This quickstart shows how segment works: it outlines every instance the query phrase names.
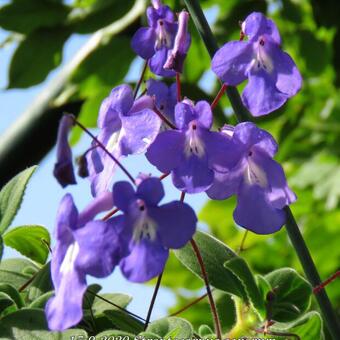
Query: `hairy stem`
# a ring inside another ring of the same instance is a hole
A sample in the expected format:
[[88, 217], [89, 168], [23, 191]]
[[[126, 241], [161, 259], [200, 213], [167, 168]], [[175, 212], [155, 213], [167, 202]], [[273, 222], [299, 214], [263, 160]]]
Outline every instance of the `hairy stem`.
[[[286, 207], [285, 210], [287, 217], [286, 227], [288, 235], [297, 254], [307, 278], [313, 287], [319, 286], [321, 283], [320, 277], [309, 251], [306, 245], [292, 213], [289, 207]], [[207, 22], [198, 0], [184, 0], [189, 12], [200, 35], [204, 42], [211, 57], [214, 55], [218, 48], [217, 43]], [[323, 289], [316, 296], [321, 311], [327, 327], [335, 340], [340, 333], [340, 327], [328, 296], [325, 290]], [[228, 86], [226, 91], [238, 121], [248, 121], [250, 117], [249, 113], [242, 103], [238, 90], [232, 86]]]
[[208, 277], [205, 267], [204, 262], [197, 244], [193, 238], [190, 242], [193, 249], [197, 258], [201, 271], [203, 279], [205, 283], [206, 288], [210, 306], [213, 318], [217, 339], [222, 339], [222, 334], [220, 321], [215, 303], [213, 298], [211, 289], [210, 288]]

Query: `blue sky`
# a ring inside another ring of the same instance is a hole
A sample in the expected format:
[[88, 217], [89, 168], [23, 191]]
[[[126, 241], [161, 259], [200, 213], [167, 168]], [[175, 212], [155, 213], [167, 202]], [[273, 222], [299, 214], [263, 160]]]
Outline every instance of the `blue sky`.
[[[55, 149], [53, 149], [41, 163], [29, 184], [20, 210], [12, 224], [13, 227], [22, 225], [37, 224], [42, 225], [53, 231], [56, 212], [60, 200], [66, 192], [72, 193], [79, 209], [85, 206], [91, 198], [88, 181], [79, 179], [77, 186], [73, 186], [64, 190], [60, 187], [52, 176], [52, 172], [55, 160]], [[52, 81], [58, 70], [54, 70], [43, 84], [23, 90], [3, 90], [7, 84], [7, 72], [10, 59], [16, 46], [10, 46], [4, 49], [0, 49], [0, 99], [1, 106], [0, 135], [11, 125], [38, 94], [48, 82]], [[153, 290], [152, 286], [133, 284], [124, 279], [118, 268], [109, 278], [102, 280], [89, 278], [89, 283], [98, 282], [103, 286], [103, 291], [110, 292], [121, 292], [133, 295], [134, 299], [129, 308], [136, 313], [142, 316], [146, 315], [148, 306]], [[146, 162], [144, 156], [133, 156], [124, 160], [125, 165], [135, 176], [141, 171], [157, 174], [156, 169]], [[160, 289], [153, 315], [154, 319], [165, 315], [167, 307], [171, 306], [173, 302], [173, 295], [168, 289]], [[77, 35], [72, 37], [65, 45], [63, 63], [68, 61], [89, 37]], [[203, 195], [187, 196], [187, 200], [198, 212], [207, 198]], [[172, 187], [170, 179], [164, 181], [167, 194], [165, 201], [179, 198], [179, 192]], [[79, 155], [88, 147], [90, 140], [84, 135], [80, 142], [74, 149], [74, 155]], [[16, 252], [9, 248], [5, 248], [4, 258], [19, 256]], [[138, 69], [139, 62], [137, 61], [134, 68], [129, 74], [129, 81], [139, 76], [133, 71]], [[122, 173], [117, 172], [116, 180], [126, 179]], [[0, 31], [0, 42], [6, 37], [5, 31]]]

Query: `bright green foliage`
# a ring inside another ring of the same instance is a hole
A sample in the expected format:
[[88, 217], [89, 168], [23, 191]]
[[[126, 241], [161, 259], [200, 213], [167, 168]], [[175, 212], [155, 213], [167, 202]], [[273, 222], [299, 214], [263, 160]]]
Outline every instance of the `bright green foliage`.
[[50, 244], [50, 236], [48, 231], [45, 227], [41, 226], [21, 226], [13, 229], [6, 233], [3, 237], [5, 245], [9, 246], [15, 249], [23, 255], [43, 265], [46, 261], [49, 253], [48, 245]]
[[0, 234], [3, 234], [5, 230], [9, 227], [18, 210], [20, 207], [23, 197], [25, 189], [29, 180], [36, 168], [36, 166], [34, 166], [25, 170], [16, 176], [9, 182], [3, 187], [0, 193]]
[[193, 335], [193, 331], [192, 327], [189, 322], [181, 318], [173, 317], [161, 319], [150, 324], [147, 329], [148, 332], [154, 333], [162, 337], [166, 338], [170, 336], [177, 338], [181, 338], [185, 339], [189, 338]]

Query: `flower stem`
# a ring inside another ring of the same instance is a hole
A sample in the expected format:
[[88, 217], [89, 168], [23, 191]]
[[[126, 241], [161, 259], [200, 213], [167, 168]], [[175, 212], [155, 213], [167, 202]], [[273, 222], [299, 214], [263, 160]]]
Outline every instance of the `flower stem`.
[[[315, 287], [321, 284], [321, 280], [309, 251], [289, 207], [285, 208], [287, 216], [286, 228], [288, 233], [288, 235], [297, 254], [307, 278], [312, 286]], [[198, 0], [184, 0], [189, 12], [200, 35], [204, 42], [211, 57], [214, 55], [218, 48], [217, 43], [207, 22]], [[322, 314], [327, 327], [335, 340], [340, 333], [340, 327], [328, 296], [325, 290], [323, 289], [316, 296]], [[226, 91], [234, 111], [239, 122], [247, 121], [251, 118], [248, 111], [243, 105], [237, 89], [232, 86], [228, 86]]]
[[197, 244], [193, 238], [190, 242], [198, 261], [201, 271], [203, 279], [205, 283], [206, 289], [213, 318], [217, 339], [222, 339], [222, 334], [220, 320], [218, 315], [216, 306], [213, 298], [211, 289], [210, 288], [208, 277], [205, 267], [204, 262]]
[[145, 73], [148, 65], [148, 60], [146, 60], [144, 64], [142, 72], [140, 77], [138, 81], [134, 90], [134, 99], [136, 98], [140, 87], [142, 82], [144, 78]]
[[208, 296], [208, 293], [204, 293], [206, 294], [202, 295], [186, 305], [180, 309], [173, 313], [167, 316], [170, 317], [176, 316], [187, 310], [191, 307], [204, 299]]
[[177, 129], [177, 128], [163, 113], [158, 110], [156, 106], [154, 106], [153, 110], [163, 122], [167, 125], [172, 129]]
[[324, 281], [319, 285], [313, 288], [313, 292], [314, 294], [318, 294], [321, 290], [325, 288], [326, 286], [327, 285], [332, 282], [337, 278], [340, 277], [340, 270], [339, 270], [330, 277]]
[[225, 92], [227, 88], [227, 85], [225, 84], [223, 84], [220, 89], [218, 93], [213, 101], [211, 105], [211, 110], [214, 110], [215, 106], [216, 107], [220, 100], [222, 96]]
[[117, 158], [110, 153], [106, 148], [90, 131], [72, 115], [70, 113], [70, 115], [73, 119], [74, 123], [78, 126], [93, 139], [102, 150], [114, 161], [127, 176], [131, 181], [134, 185], [135, 183], [136, 185], [135, 180], [133, 177], [128, 171], [120, 162]]
[[181, 88], [180, 73], [177, 72], [176, 74], [176, 78], [177, 92], [177, 102], [180, 102], [181, 100]]
[[104, 221], [106, 221], [120, 210], [117, 208], [115, 208], [113, 209], [105, 215], [102, 219]]
[[160, 286], [162, 278], [163, 272], [162, 272], [158, 277], [155, 288], [153, 294], [148, 311], [144, 326], [144, 331], [146, 330], [150, 321], [151, 316], [155, 302]]

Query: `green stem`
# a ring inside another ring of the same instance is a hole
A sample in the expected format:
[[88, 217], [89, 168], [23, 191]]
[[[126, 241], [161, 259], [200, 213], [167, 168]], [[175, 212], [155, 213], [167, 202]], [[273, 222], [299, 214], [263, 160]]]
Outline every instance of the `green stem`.
[[[308, 280], [313, 287], [320, 285], [321, 281], [318, 272], [308, 249], [305, 243], [299, 228], [289, 207], [286, 207], [285, 210], [287, 217], [286, 227], [288, 235], [301, 263], [303, 269]], [[207, 22], [198, 0], [184, 0], [193, 21], [211, 57], [214, 55], [218, 48], [217, 43]], [[315, 295], [327, 327], [332, 335], [333, 339], [336, 339], [340, 333], [340, 327], [328, 296], [324, 289]], [[248, 110], [244, 106], [241, 100], [238, 90], [234, 87], [228, 86], [226, 91], [238, 121], [248, 121], [250, 117]]]

